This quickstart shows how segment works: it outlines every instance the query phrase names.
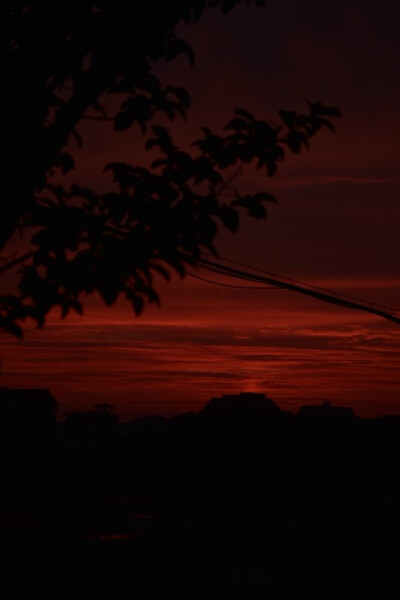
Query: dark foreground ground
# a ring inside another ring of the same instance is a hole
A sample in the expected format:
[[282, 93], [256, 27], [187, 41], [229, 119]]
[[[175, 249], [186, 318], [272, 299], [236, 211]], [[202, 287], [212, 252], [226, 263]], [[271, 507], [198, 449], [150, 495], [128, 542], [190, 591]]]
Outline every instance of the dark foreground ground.
[[135, 425], [134, 430], [89, 436], [69, 435], [41, 447], [10, 447], [5, 455], [2, 528], [4, 598], [84, 599], [99, 598], [250, 598], [360, 598], [367, 594], [383, 599], [399, 597], [400, 498], [399, 455], [400, 429], [397, 417], [373, 420], [345, 419], [300, 421], [282, 414], [267, 418], [246, 415], [185, 415], [162, 427]]

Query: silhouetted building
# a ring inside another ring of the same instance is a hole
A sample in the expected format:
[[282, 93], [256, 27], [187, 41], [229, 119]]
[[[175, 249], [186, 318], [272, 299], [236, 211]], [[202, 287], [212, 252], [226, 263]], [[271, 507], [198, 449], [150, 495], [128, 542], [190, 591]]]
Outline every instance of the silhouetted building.
[[94, 411], [75, 411], [67, 414], [64, 432], [66, 438], [80, 438], [88, 440], [98, 438], [102, 438], [112, 436], [117, 434], [121, 431], [118, 422], [118, 417], [113, 411], [113, 406], [109, 404], [97, 404]]
[[328, 401], [326, 401], [318, 405], [305, 405], [300, 408], [298, 415], [301, 418], [323, 421], [349, 421], [355, 418], [354, 412], [350, 407], [334, 406]]
[[26, 443], [42, 445], [55, 438], [56, 434], [56, 425], [55, 414], [57, 405], [51, 393], [46, 389], [16, 389], [1, 387], [0, 392], [1, 422], [0, 429], [2, 438], [9, 441], [13, 440], [16, 444]]
[[243, 392], [239, 394], [227, 394], [218, 398], [214, 397], [204, 407], [203, 412], [214, 415], [225, 414], [258, 414], [265, 416], [277, 415], [281, 412], [277, 405], [263, 393]]
[[147, 415], [149, 416], [140, 417], [129, 421], [124, 428], [128, 435], [131, 435], [143, 437], [154, 437], [166, 429], [171, 420], [166, 417], [157, 415]]

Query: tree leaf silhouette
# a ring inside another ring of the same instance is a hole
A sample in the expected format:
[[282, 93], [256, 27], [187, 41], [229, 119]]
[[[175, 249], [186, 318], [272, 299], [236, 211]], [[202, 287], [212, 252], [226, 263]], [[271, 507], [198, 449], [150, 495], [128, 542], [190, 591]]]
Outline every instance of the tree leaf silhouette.
[[[215, 253], [214, 241], [220, 225], [236, 233], [242, 212], [258, 220], [267, 217], [266, 203], [276, 201], [268, 192], [249, 194], [237, 186], [237, 175], [245, 165], [253, 165], [271, 177], [288, 151], [299, 153], [322, 127], [333, 129], [332, 120], [340, 116], [338, 109], [308, 100], [308, 113], [280, 110], [281, 125], [273, 125], [243, 108], [236, 109], [219, 134], [204, 126], [200, 138], [191, 143], [189, 152], [175, 144], [171, 131], [157, 121], [160, 115], [170, 121], [187, 115], [191, 99], [186, 89], [162, 83], [153, 70], [157, 63], [183, 57], [194, 63], [193, 49], [177, 35], [179, 23], [198, 21], [207, 10], [218, 9], [227, 14], [242, 0], [149, 0], [141, 2], [103, 0], [96, 2], [59, 2], [48, 5], [30, 0], [6, 4], [4, 11], [4, 63], [3, 82], [6, 114], [1, 141], [5, 161], [3, 183], [4, 200], [0, 205], [0, 248], [3, 252], [16, 230], [22, 229], [30, 250], [0, 265], [0, 274], [14, 270], [18, 289], [0, 297], [0, 326], [16, 336], [22, 335], [22, 322], [32, 318], [41, 328], [49, 311], [57, 305], [63, 318], [73, 311], [82, 314], [85, 296], [98, 292], [107, 306], [113, 305], [121, 295], [127, 298], [136, 314], [141, 314], [147, 302], [160, 302], [152, 275], [157, 274], [168, 280], [175, 271], [183, 278], [205, 249]], [[151, 167], [111, 160], [103, 168], [109, 179], [103, 192], [99, 183], [93, 190], [76, 182], [65, 184], [59, 173], [70, 176], [80, 155], [70, 153], [68, 143], [72, 139], [84, 149], [85, 139], [80, 126], [85, 119], [110, 122], [116, 136], [130, 129], [152, 156]], [[57, 185], [48, 177], [57, 172]], [[256, 6], [265, 6], [265, 0], [255, 0]]]

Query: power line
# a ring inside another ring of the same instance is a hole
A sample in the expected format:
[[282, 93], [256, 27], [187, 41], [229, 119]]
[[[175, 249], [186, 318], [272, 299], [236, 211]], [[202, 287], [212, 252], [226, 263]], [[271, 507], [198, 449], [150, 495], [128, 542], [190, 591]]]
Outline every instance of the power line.
[[286, 276], [278, 275], [269, 271], [251, 266], [241, 262], [221, 257], [216, 258], [214, 255], [205, 251], [203, 254], [211, 257], [216, 260], [243, 267], [273, 277], [278, 281], [280, 280], [301, 286], [328, 294], [339, 296], [344, 299], [352, 300], [376, 308], [380, 308], [392, 313], [400, 313], [400, 311], [391, 307], [377, 303], [368, 302], [351, 295], [347, 295], [337, 291], [306, 283]]
[[[197, 265], [207, 271], [237, 279], [254, 282], [303, 294], [331, 304], [333, 304], [347, 308], [371, 313], [391, 321], [400, 325], [400, 312], [396, 309], [369, 302], [331, 290], [322, 288], [291, 279], [238, 262], [223, 258], [216, 258], [213, 256], [213, 260], [202, 258], [198, 259]], [[222, 264], [220, 262], [224, 262], [246, 268], [263, 274], [260, 275]], [[204, 255], [212, 256], [205, 252]]]
[[249, 290], [263, 290], [276, 291], [279, 289], [275, 286], [269, 286], [265, 285], [259, 286], [244, 286], [229, 284], [208, 279], [192, 273], [187, 273], [187, 275], [191, 277], [205, 282], [211, 284], [222, 287]]

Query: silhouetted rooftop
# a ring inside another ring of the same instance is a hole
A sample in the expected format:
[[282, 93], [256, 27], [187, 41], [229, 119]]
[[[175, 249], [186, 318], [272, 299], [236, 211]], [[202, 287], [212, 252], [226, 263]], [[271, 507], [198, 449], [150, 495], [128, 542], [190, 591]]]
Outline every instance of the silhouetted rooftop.
[[354, 419], [354, 412], [351, 408], [347, 407], [337, 406], [331, 405], [331, 402], [326, 401], [321, 404], [317, 405], [305, 405], [301, 407], [298, 413], [300, 417], [321, 418], [326, 419]]
[[276, 414], [281, 412], [277, 405], [263, 393], [243, 392], [239, 394], [227, 394], [218, 398], [214, 397], [208, 402], [204, 408], [204, 412], [211, 413], [209, 412], [217, 413], [228, 412], [249, 413]]
[[2, 411], [10, 415], [20, 413], [36, 415], [38, 411], [55, 412], [57, 404], [49, 390], [45, 388], [34, 388], [32, 389], [0, 387], [0, 403]]
[[44, 440], [55, 435], [55, 413], [57, 405], [51, 393], [46, 388], [28, 389], [16, 389], [0, 387], [0, 407], [2, 415], [1, 427], [2, 435], [9, 439], [22, 440], [33, 439], [44, 442]]

